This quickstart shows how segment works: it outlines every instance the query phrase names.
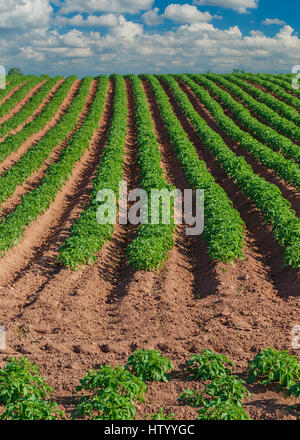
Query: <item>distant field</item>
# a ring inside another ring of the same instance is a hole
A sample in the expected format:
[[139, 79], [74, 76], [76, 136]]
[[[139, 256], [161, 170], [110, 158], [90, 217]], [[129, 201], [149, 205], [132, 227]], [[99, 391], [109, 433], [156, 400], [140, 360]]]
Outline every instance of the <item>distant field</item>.
[[[182, 364], [190, 355], [204, 348], [210, 348], [233, 359], [241, 373], [258, 351], [267, 347], [291, 350], [291, 328], [299, 324], [300, 253], [300, 91], [292, 88], [292, 75], [246, 74], [207, 74], [84, 77], [10, 76], [0, 96], [0, 322], [7, 330], [7, 352], [0, 354], [0, 367], [10, 355], [24, 354], [41, 365], [43, 375], [47, 376], [67, 414], [73, 404], [68, 397], [86, 370], [104, 362], [112, 365], [123, 364], [132, 351], [142, 347], [159, 349], [172, 360], [178, 372], [169, 384], [152, 384], [146, 396], [146, 404], [138, 410], [138, 417], [164, 406], [179, 418], [196, 418], [194, 409], [177, 403], [176, 397], [187, 386], [180, 372]], [[201, 236], [187, 236], [183, 225], [99, 225], [95, 216], [100, 203], [95, 200], [99, 189], [112, 189], [118, 200], [120, 180], [126, 180], [129, 189], [142, 188], [149, 194], [154, 189], [204, 189], [205, 231]], [[258, 386], [252, 397], [247, 399], [246, 410], [252, 419], [296, 418], [284, 411], [287, 401], [273, 390], [266, 392]]]

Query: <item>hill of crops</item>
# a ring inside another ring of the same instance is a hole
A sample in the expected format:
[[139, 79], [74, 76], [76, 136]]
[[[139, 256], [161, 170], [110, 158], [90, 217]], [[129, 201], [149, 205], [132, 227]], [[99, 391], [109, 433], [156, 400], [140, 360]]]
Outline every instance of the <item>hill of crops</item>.
[[[90, 77], [8, 76], [6, 88], [0, 91], [0, 323], [6, 329], [7, 349], [0, 351], [0, 368], [10, 357], [24, 355], [38, 363], [67, 413], [71, 411], [74, 386], [88, 369], [106, 363], [114, 366], [124, 362], [137, 349], [156, 349], [169, 357], [176, 366], [172, 382], [148, 386], [145, 405], [138, 410], [138, 418], [163, 406], [181, 418], [195, 419], [195, 409], [177, 402], [177, 395], [186, 388], [183, 364], [192, 355], [208, 348], [233, 359], [242, 375], [249, 359], [265, 348], [272, 347], [299, 355], [299, 351], [292, 350], [292, 329], [300, 323], [300, 90], [292, 89], [290, 75], [242, 74], [207, 74], [102, 76]], [[160, 218], [157, 225], [99, 224], [96, 215], [101, 202], [96, 198], [99, 190], [110, 189], [119, 200], [119, 182], [126, 181], [129, 191], [139, 187], [149, 195], [155, 189], [204, 190], [204, 230], [202, 235], [186, 235], [186, 225], [164, 224]], [[252, 419], [292, 419], [298, 417], [285, 411], [285, 399], [272, 390], [257, 386], [253, 395], [247, 398], [246, 411]]]

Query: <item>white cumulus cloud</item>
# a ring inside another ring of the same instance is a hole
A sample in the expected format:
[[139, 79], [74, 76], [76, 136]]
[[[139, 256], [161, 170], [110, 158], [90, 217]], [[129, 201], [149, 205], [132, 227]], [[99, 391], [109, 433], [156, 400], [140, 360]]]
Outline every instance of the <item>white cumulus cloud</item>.
[[284, 20], [276, 19], [277, 18], [273, 19], [266, 18], [262, 23], [264, 25], [274, 25], [272, 24], [284, 26], [286, 24]]
[[191, 23], [206, 22], [211, 21], [213, 17], [209, 12], [202, 12], [195, 6], [187, 4], [171, 4], [166, 7], [164, 13], [164, 17], [176, 23], [188, 23], [193, 24]]
[[225, 8], [229, 8], [235, 10], [240, 13], [247, 13], [249, 8], [250, 9], [257, 9], [259, 0], [193, 0], [193, 4], [198, 5], [204, 5], [217, 6]]
[[96, 12], [103, 12], [110, 13], [108, 12], [119, 13], [137, 13], [141, 11], [151, 9], [154, 2], [154, 0], [71, 0], [57, 1], [52, 2], [60, 7], [60, 14], [66, 15], [73, 12], [85, 12], [89, 13]]
[[159, 8], [154, 8], [154, 9], [147, 11], [142, 15], [142, 19], [146, 25], [151, 26], [155, 26], [161, 24], [164, 20], [162, 16], [163, 15], [159, 15]]
[[53, 10], [48, 0], [0, 0], [0, 28], [9, 29], [21, 29], [23, 30], [33, 28], [48, 26]]

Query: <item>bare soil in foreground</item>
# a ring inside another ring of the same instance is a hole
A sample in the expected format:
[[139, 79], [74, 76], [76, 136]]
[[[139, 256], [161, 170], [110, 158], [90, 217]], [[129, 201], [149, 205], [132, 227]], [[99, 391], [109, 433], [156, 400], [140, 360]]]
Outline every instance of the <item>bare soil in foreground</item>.
[[[199, 387], [199, 383], [187, 381], [188, 376], [185, 365], [190, 356], [208, 348], [226, 355], [235, 362], [237, 375], [245, 379], [247, 364], [261, 349], [273, 346], [277, 349], [286, 349], [300, 358], [300, 351], [292, 351], [292, 328], [300, 323], [300, 273], [283, 267], [283, 256], [259, 213], [242, 194], [234, 182], [228, 178], [205, 147], [167, 89], [171, 103], [183, 127], [216, 180], [225, 190], [246, 223], [245, 259], [232, 265], [211, 262], [203, 239], [186, 237], [184, 226], [178, 229], [174, 248], [161, 272], [135, 272], [126, 264], [125, 251], [134, 233], [134, 227], [116, 226], [113, 240], [102, 249], [94, 266], [87, 266], [77, 272], [68, 271], [58, 264], [56, 259], [59, 246], [66, 237], [74, 221], [88, 202], [94, 176], [105, 145], [111, 121], [114, 89], [110, 82], [104, 113], [89, 149], [75, 167], [72, 177], [59, 193], [49, 210], [27, 229], [23, 240], [0, 260], [0, 323], [7, 328], [7, 350], [0, 353], [0, 369], [4, 366], [8, 358], [23, 354], [40, 366], [41, 373], [54, 389], [54, 397], [68, 416], [75, 407], [74, 388], [89, 369], [107, 363], [113, 366], [125, 364], [128, 357], [134, 350], [156, 348], [171, 359], [175, 367], [169, 383], [149, 383], [145, 403], [137, 408], [137, 418], [143, 418], [145, 414], [156, 412], [160, 407], [175, 414], [177, 419], [196, 419], [198, 410], [178, 403], [177, 397], [186, 388]], [[287, 400], [273, 388], [256, 385], [248, 387], [253, 396], [246, 399], [244, 406], [251, 419], [300, 419], [299, 413], [286, 413], [286, 407], [294, 403], [294, 399]], [[144, 87], [162, 153], [162, 164], [169, 182], [181, 189], [189, 188], [170, 143], [154, 97], [148, 84], [144, 81]], [[135, 110], [131, 87], [127, 81], [128, 103], [128, 133], [126, 138], [124, 176], [130, 189], [138, 185], [138, 171], [136, 137], [134, 118]], [[263, 176], [285, 190], [285, 196], [298, 208], [298, 194], [267, 170]], [[215, 121], [190, 92], [190, 99], [202, 116], [212, 127]], [[229, 146], [236, 151], [238, 147], [221, 133]], [[257, 164], [256, 173], [263, 175], [263, 169]]]

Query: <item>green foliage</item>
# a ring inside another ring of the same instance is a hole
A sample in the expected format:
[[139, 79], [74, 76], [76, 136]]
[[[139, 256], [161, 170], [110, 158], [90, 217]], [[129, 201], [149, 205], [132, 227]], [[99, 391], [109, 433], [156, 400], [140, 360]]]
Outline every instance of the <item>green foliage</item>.
[[292, 397], [298, 398], [300, 395], [300, 382], [293, 384], [287, 391], [286, 394], [287, 397], [294, 396]]
[[[109, 223], [105, 224], [98, 223], [97, 218], [97, 211], [103, 202], [97, 201], [97, 195], [100, 190], [112, 190], [115, 194], [117, 200], [119, 196], [119, 184], [122, 179], [123, 174], [124, 154], [125, 141], [127, 128], [127, 98], [124, 78], [119, 75], [113, 75], [115, 86], [114, 95], [113, 116], [103, 157], [101, 159], [96, 178], [94, 179], [90, 202], [79, 218], [73, 225], [67, 238], [60, 248], [58, 259], [65, 267], [76, 271], [81, 265], [94, 263], [98, 253], [105, 243], [107, 241], [112, 239], [114, 229], [114, 225]], [[99, 110], [104, 108], [105, 97], [102, 93], [101, 99], [97, 99]], [[95, 126], [99, 121], [95, 119]]]
[[[300, 268], [300, 219], [296, 217], [295, 213], [289, 201], [283, 197], [279, 188], [253, 172], [252, 168], [246, 161], [244, 157], [237, 156], [225, 143], [220, 135], [207, 125], [194, 108], [186, 95], [181, 89], [177, 81], [169, 76], [163, 77], [171, 88], [178, 102], [200, 137], [211, 152], [216, 158], [229, 177], [235, 180], [240, 187], [245, 196], [249, 198], [263, 214], [267, 223], [271, 223], [273, 227], [274, 238], [278, 240], [279, 244], [284, 247], [284, 260], [286, 265], [295, 268]], [[215, 85], [203, 75], [189, 75], [218, 95], [218, 89], [223, 94], [221, 89]], [[208, 92], [202, 88], [198, 86], [196, 94], [205, 105], [210, 102], [211, 98]], [[210, 219], [209, 215], [206, 221], [206, 228]], [[207, 76], [215, 78], [214, 74]], [[297, 145], [298, 154], [300, 151]]]
[[167, 357], [163, 357], [160, 351], [156, 350], [136, 350], [128, 359], [126, 366], [131, 372], [145, 381], [160, 381], [167, 382], [169, 381], [169, 377], [167, 373], [171, 370], [174, 370], [174, 367], [171, 362]]
[[296, 356], [292, 356], [286, 351], [278, 351], [273, 348], [268, 348], [261, 351], [253, 360], [248, 362], [248, 383], [252, 384], [259, 381], [261, 384], [266, 386], [272, 383], [278, 383], [279, 385], [278, 391], [280, 391], [284, 388], [289, 388], [296, 384], [296, 383], [300, 378], [300, 365]]
[[105, 366], [100, 366], [98, 370], [92, 370], [88, 372], [84, 378], [80, 381], [81, 385], [75, 388], [77, 392], [85, 391], [89, 393], [80, 399], [72, 416], [73, 420], [77, 417], [87, 417], [94, 420], [131, 420], [135, 418], [136, 410], [134, 405], [135, 401], [143, 402], [143, 396], [146, 390], [146, 385], [141, 379], [133, 375], [123, 367], [119, 367], [113, 368], [107, 365]]
[[59, 418], [64, 418], [64, 414], [59, 409], [56, 403], [49, 400], [52, 394], [52, 388], [47, 385], [44, 378], [40, 377], [37, 365], [32, 364], [27, 358], [23, 357], [20, 359], [14, 358], [9, 360], [4, 369], [0, 370], [0, 404], [4, 406], [4, 410], [0, 415], [0, 420], [53, 420]]
[[[172, 189], [166, 180], [161, 164], [162, 157], [159, 148], [157, 137], [155, 133], [147, 100], [140, 79], [134, 75], [130, 75], [129, 78], [132, 85], [136, 109], [136, 116], [138, 152], [138, 160], [141, 178], [140, 187], [147, 191], [149, 199], [148, 219], [151, 219], [151, 211], [150, 196], [151, 190], [156, 189], [160, 190], [165, 189], [169, 191]], [[136, 270], [148, 270], [159, 269], [168, 258], [168, 252], [173, 248], [174, 244], [173, 234], [175, 227], [172, 215], [170, 225], [163, 224], [160, 217], [158, 225], [144, 224], [139, 227], [133, 240], [130, 244], [127, 250], [127, 254], [130, 264], [132, 264]], [[171, 215], [172, 213], [173, 204], [170, 208]], [[161, 211], [165, 208], [161, 206]]]
[[[1, 105], [0, 110], [0, 117], [2, 117], [9, 113], [23, 98], [25, 98], [32, 88], [36, 86], [40, 83], [47, 80], [49, 76], [45, 75], [40, 77], [34, 76], [29, 76], [25, 78], [25, 81], [18, 90], [15, 91], [12, 96]], [[23, 80], [24, 82], [24, 77]]]
[[173, 413], [171, 413], [165, 414], [163, 408], [159, 408], [159, 410], [157, 413], [150, 415], [152, 414], [147, 414], [144, 418], [144, 420], [148, 420], [146, 419], [153, 420], [176, 420], [175, 414]]
[[[94, 101], [89, 112], [80, 128], [75, 132], [70, 141], [68, 146], [62, 151], [58, 162], [51, 164], [47, 169], [46, 173], [39, 186], [24, 195], [21, 202], [14, 211], [2, 218], [0, 225], [0, 255], [3, 256], [7, 251], [18, 243], [18, 239], [22, 238], [24, 232], [27, 226], [39, 216], [47, 210], [59, 191], [69, 178], [75, 165], [81, 158], [83, 154], [89, 147], [91, 138], [98, 127], [104, 105], [108, 79], [106, 76], [100, 78]], [[78, 107], [83, 108], [92, 78], [85, 78], [83, 81], [84, 94], [80, 94], [80, 102], [76, 102]], [[73, 128], [76, 126], [77, 118], [73, 123]], [[56, 136], [54, 142], [58, 141]], [[67, 122], [68, 130], [70, 128]]]
[[[54, 117], [63, 101], [66, 97], [70, 89], [76, 78], [75, 76], [70, 76], [64, 80], [50, 101], [46, 105], [38, 116], [24, 126], [21, 131], [15, 134], [11, 134], [6, 137], [4, 141], [1, 142], [0, 161], [2, 161], [11, 153], [19, 148], [29, 137], [38, 132]], [[31, 149], [38, 149], [40, 155], [44, 154], [41, 146], [44, 142], [38, 142], [37, 146], [31, 147]], [[51, 142], [51, 138], [55, 134], [55, 129], [50, 129], [51, 135], [48, 131], [48, 143]], [[9, 123], [10, 119], [6, 122]]]
[[225, 355], [215, 353], [208, 349], [202, 351], [200, 355], [194, 355], [187, 361], [188, 371], [192, 374], [191, 378], [195, 380], [201, 379], [204, 380], [210, 380], [231, 374], [234, 369], [234, 363], [228, 359]]
[[8, 76], [13, 75], [23, 75], [23, 74], [20, 68], [12, 67], [14, 68], [10, 68], [8, 72]]
[[239, 406], [246, 396], [251, 396], [251, 394], [245, 386], [245, 382], [234, 375], [230, 375], [228, 376], [223, 376], [215, 378], [214, 380], [205, 386], [205, 394], [215, 399], [220, 402], [230, 401], [231, 403]]
[[[213, 177], [209, 172], [205, 162], [199, 159], [195, 148], [188, 138], [187, 134], [180, 123], [173, 111], [167, 95], [163, 89], [158, 79], [151, 75], [141, 75], [145, 80], [149, 81], [159, 106], [162, 117], [166, 126], [169, 138], [183, 169], [188, 182], [195, 189], [200, 189], [205, 190], [204, 207], [205, 224], [203, 238], [208, 242], [208, 251], [212, 260], [219, 260], [225, 263], [234, 261], [243, 257], [244, 236], [245, 232], [244, 228], [244, 224], [238, 212], [233, 208], [232, 203], [223, 189], [217, 185]], [[186, 95], [182, 92], [177, 83], [172, 77], [168, 76], [168, 83], [174, 82], [171, 88], [178, 86], [176, 97], [180, 105], [183, 103], [193, 108]]]
[[62, 77], [59, 76], [52, 79], [47, 79], [43, 85], [40, 88], [19, 111], [6, 121], [0, 125], [0, 137], [3, 137], [18, 127], [26, 121], [38, 108], [42, 103], [45, 98], [46, 98], [50, 91]]
[[230, 402], [230, 401], [210, 401], [205, 403], [204, 407], [199, 410], [197, 420], [250, 420], [249, 417], [243, 408], [240, 406]]
[[[300, 167], [292, 160], [288, 160], [280, 153], [274, 151], [270, 148], [257, 140], [247, 132], [243, 130], [234, 122], [232, 118], [226, 115], [221, 105], [202, 88], [197, 84], [187, 75], [178, 75], [178, 77], [188, 85], [205, 105], [212, 115], [218, 124], [230, 137], [239, 142], [239, 146], [252, 154], [255, 158], [259, 160], [263, 166], [274, 170], [279, 177], [294, 185], [298, 189], [300, 189]], [[234, 114], [240, 118], [244, 115], [244, 121], [249, 118], [251, 127], [251, 121], [255, 119], [251, 116], [250, 112], [237, 102], [228, 94], [220, 89], [222, 96], [226, 95], [226, 106], [231, 109], [235, 109]], [[199, 78], [195, 76], [194, 79]]]
[[205, 400], [203, 391], [195, 389], [191, 390], [192, 389], [185, 389], [183, 393], [181, 393], [178, 397], [178, 401], [193, 407], [200, 407], [203, 405]]

